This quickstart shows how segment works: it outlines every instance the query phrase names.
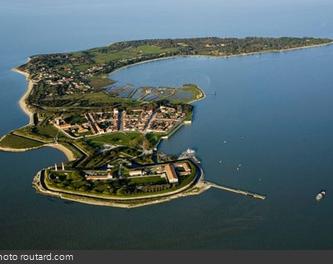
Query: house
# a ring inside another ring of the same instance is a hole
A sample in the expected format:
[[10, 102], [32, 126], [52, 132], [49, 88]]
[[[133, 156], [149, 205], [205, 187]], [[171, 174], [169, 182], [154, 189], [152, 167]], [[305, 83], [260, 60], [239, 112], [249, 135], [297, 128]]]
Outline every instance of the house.
[[166, 164], [165, 167], [165, 171], [167, 179], [169, 183], [178, 183], [178, 178], [175, 170], [173, 166], [173, 165], [170, 164]]
[[110, 170], [105, 173], [105, 171], [86, 171], [85, 174], [85, 179], [88, 180], [94, 181], [97, 180], [106, 180], [113, 179], [113, 177], [111, 172]]
[[143, 176], [143, 171], [141, 170], [131, 170], [130, 172], [129, 170], [129, 175], [130, 177]]

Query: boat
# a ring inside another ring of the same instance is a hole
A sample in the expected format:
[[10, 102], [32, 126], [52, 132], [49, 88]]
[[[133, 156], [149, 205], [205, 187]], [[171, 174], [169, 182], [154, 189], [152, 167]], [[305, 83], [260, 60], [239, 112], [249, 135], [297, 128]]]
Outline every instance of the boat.
[[196, 153], [195, 150], [188, 148], [186, 151], [187, 154], [193, 154], [194, 155]]
[[192, 149], [189, 148], [179, 156], [179, 159], [192, 159], [194, 162], [199, 163], [200, 163], [200, 160], [197, 159], [195, 155], [196, 153], [196, 151]]
[[325, 190], [321, 190], [316, 196], [315, 198], [317, 202], [318, 200], [318, 202], [321, 201], [326, 195], [326, 191]]

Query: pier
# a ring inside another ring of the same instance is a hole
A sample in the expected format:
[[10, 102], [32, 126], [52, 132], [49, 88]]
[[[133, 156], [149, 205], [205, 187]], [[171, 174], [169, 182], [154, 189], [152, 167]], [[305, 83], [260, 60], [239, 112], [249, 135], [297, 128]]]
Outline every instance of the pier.
[[226, 191], [235, 193], [243, 195], [248, 196], [255, 199], [265, 200], [267, 196], [259, 194], [243, 190], [233, 188], [225, 186], [220, 185], [212, 182], [207, 182], [207, 184], [214, 188], [220, 189]]

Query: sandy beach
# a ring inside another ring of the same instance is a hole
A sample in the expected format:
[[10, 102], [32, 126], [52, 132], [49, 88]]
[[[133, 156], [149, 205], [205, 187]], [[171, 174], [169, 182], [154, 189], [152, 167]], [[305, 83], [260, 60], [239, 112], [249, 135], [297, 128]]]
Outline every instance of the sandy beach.
[[19, 101], [19, 105], [22, 110], [29, 118], [29, 124], [32, 124], [33, 122], [33, 113], [26, 103], [26, 100], [29, 95], [31, 92], [33, 87], [33, 83], [32, 80], [29, 79], [29, 74], [25, 72], [21, 71], [16, 68], [13, 68], [12, 70], [25, 76], [28, 83], [27, 89]]
[[54, 148], [58, 150], [59, 150], [64, 153], [68, 160], [68, 161], [72, 161], [76, 159], [75, 155], [68, 149], [64, 146], [60, 144], [46, 144], [48, 145], [43, 145], [45, 146]]
[[[28, 106], [26, 102], [26, 100], [33, 88], [33, 81], [29, 78], [29, 74], [20, 70], [16, 68], [11, 69], [15, 72], [16, 72], [25, 76], [28, 82], [27, 90], [25, 92], [19, 101], [19, 105], [23, 112], [29, 117], [29, 121], [28, 125], [33, 124], [33, 112]], [[40, 147], [50, 147], [54, 148], [63, 152], [69, 161], [75, 160], [75, 157], [73, 153], [68, 149], [62, 145], [60, 144], [47, 144]], [[0, 150], [4, 151], [13, 152], [22, 152], [41, 148], [39, 147], [35, 147], [37, 148], [21, 149], [5, 148], [1, 148]]]

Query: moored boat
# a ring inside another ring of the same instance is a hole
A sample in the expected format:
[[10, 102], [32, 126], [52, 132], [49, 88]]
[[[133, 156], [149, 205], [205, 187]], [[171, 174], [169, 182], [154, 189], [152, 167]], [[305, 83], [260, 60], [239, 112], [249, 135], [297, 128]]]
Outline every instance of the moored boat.
[[316, 196], [316, 198], [315, 196], [316, 201], [321, 201], [326, 195], [326, 191], [325, 190], [321, 190]]

